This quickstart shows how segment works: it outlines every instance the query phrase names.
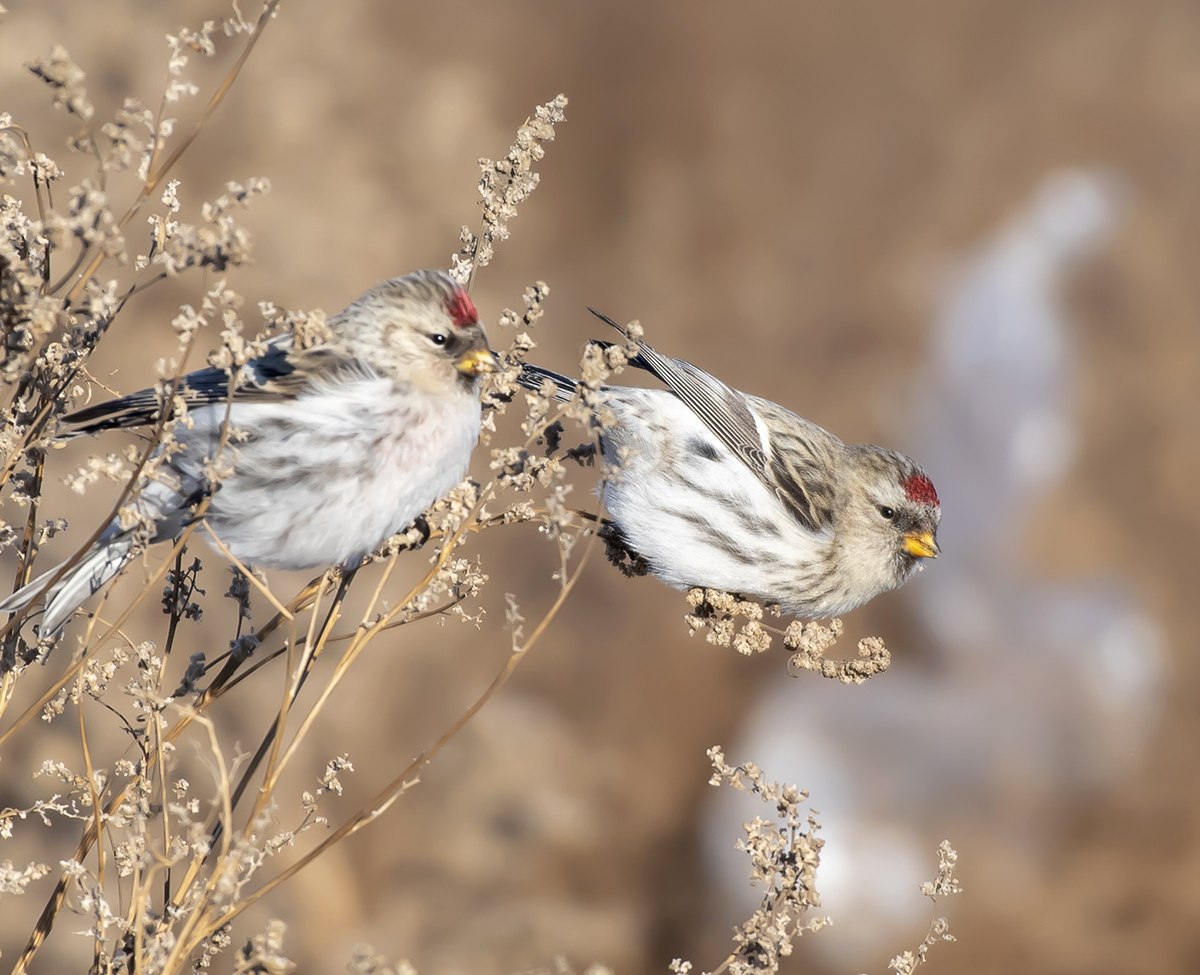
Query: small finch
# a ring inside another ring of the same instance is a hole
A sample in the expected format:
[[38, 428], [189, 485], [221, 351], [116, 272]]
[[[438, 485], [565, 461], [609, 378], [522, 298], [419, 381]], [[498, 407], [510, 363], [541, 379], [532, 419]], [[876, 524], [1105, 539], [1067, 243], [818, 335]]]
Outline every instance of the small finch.
[[[664, 356], [639, 339], [631, 365], [647, 370], [666, 385], [666, 390], [603, 386], [600, 399], [614, 414], [616, 423], [600, 431], [606, 470], [601, 495], [621, 545], [664, 583], [679, 589], [702, 587], [733, 592], [777, 603], [788, 614], [810, 618], [838, 616], [903, 583], [922, 559], [936, 558], [940, 502], [931, 480], [911, 458], [881, 447], [846, 444], [824, 429], [773, 402], [738, 391], [686, 361]], [[560, 401], [571, 399], [577, 382], [534, 365], [525, 365], [520, 382], [537, 391], [550, 379]], [[593, 312], [624, 335], [624, 330], [611, 319]]]
[[[312, 347], [296, 348], [289, 333], [270, 340], [266, 352], [239, 370], [232, 389], [225, 369], [205, 368], [182, 377], [178, 393], [188, 404], [187, 420], [174, 426], [175, 449], [134, 498], [137, 512], [152, 525], [150, 543], [175, 538], [193, 519], [197, 504], [210, 497], [204, 521], [239, 560], [258, 567], [298, 570], [340, 565], [350, 569], [462, 479], [480, 431], [480, 376], [497, 368], [476, 310], [467, 293], [442, 271], [419, 271], [378, 284], [328, 321], [328, 335]], [[61, 563], [0, 603], [0, 612], [14, 613], [40, 598], [46, 602], [40, 632], [56, 632], [83, 602], [115, 576], [136, 553], [135, 533], [114, 520], [80, 561], [55, 582]], [[78, 410], [64, 418], [68, 436], [157, 423], [160, 399], [150, 389]], [[218, 453], [230, 468], [214, 490], [205, 468]], [[230, 432], [223, 453], [220, 447], [227, 424]]]

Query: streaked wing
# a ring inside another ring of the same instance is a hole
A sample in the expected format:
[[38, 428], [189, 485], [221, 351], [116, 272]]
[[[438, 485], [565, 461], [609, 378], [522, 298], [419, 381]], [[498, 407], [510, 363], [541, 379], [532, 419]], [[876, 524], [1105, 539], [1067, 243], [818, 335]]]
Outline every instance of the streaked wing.
[[771, 452], [766, 480], [769, 485], [773, 485], [782, 502], [804, 526], [814, 531], [823, 531], [828, 528], [832, 519], [833, 498], [828, 473], [830, 461], [830, 445], [841, 443], [825, 430], [776, 403], [757, 397], [747, 397], [755, 413], [768, 430]]
[[[298, 367], [291, 353], [291, 336], [281, 336], [272, 340], [265, 354], [248, 362], [237, 385], [230, 395], [228, 372], [223, 369], [210, 367], [198, 370], [181, 377], [178, 393], [191, 408], [208, 404], [243, 401], [293, 395], [310, 380], [310, 371]], [[159, 418], [160, 399], [155, 389], [149, 388], [80, 409], [62, 418], [67, 436], [93, 433], [109, 429], [134, 427], [156, 423]]]
[[[824, 526], [823, 508], [816, 505], [794, 466], [778, 458], [770, 439], [765, 438], [745, 395], [685, 360], [667, 357], [640, 340], [635, 340], [640, 353], [630, 364], [649, 371], [664, 383], [778, 498], [788, 511], [808, 530], [819, 533]], [[609, 317], [589, 308], [592, 313], [624, 335], [624, 329]]]

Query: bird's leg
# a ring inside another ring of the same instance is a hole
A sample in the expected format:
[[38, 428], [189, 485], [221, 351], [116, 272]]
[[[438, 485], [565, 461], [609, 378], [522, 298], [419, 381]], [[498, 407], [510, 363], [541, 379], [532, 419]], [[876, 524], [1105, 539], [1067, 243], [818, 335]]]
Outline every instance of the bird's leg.
[[592, 522], [597, 525], [597, 534], [605, 544], [608, 560], [629, 578], [649, 574], [650, 567], [647, 561], [631, 547], [620, 529], [612, 520], [595, 513], [578, 509], [572, 509], [573, 513], [582, 519]]
[[618, 526], [609, 520], [605, 519], [600, 521], [599, 536], [604, 542], [607, 559], [624, 575], [630, 578], [649, 574], [650, 566], [642, 556], [632, 549]]
[[431, 536], [431, 528], [423, 513], [416, 517], [412, 523], [412, 527], [417, 529], [421, 536], [419, 542], [410, 547], [413, 549], [418, 549], [424, 546], [429, 540]]

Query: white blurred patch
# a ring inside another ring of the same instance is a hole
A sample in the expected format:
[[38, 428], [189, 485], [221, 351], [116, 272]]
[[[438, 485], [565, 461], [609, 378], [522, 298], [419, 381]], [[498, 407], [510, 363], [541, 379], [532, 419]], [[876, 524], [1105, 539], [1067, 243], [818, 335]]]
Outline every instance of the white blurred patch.
[[[1026, 209], [962, 264], [944, 291], [933, 332], [913, 452], [930, 473], [943, 500], [943, 557], [905, 590], [941, 667], [929, 673], [901, 655], [891, 672], [857, 689], [805, 680], [770, 683], [738, 740], [726, 749], [732, 761], [755, 760], [772, 778], [809, 788], [827, 840], [817, 886], [835, 925], [803, 943], [840, 968], [878, 969], [889, 955], [920, 940], [934, 909], [918, 892], [919, 883], [934, 876], [936, 843], [948, 837], [959, 847], [964, 877], [970, 876], [972, 838], [1035, 870], [1047, 812], [1071, 796], [1109, 787], [1142, 756], [1157, 717], [1166, 675], [1161, 633], [1120, 578], [1091, 578], [1051, 585], [1038, 580], [1017, 546], [1033, 508], [1069, 467], [1080, 432], [1074, 410], [1076, 354], [1059, 295], [1063, 274], [1105, 242], [1118, 217], [1123, 187], [1112, 173], [1078, 170], [1049, 175], [1037, 189]], [[704, 835], [717, 891], [746, 894], [739, 902], [721, 905], [722, 922], [744, 918], [755, 901], [733, 842], [749, 812], [736, 795], [720, 791], [708, 808]]]

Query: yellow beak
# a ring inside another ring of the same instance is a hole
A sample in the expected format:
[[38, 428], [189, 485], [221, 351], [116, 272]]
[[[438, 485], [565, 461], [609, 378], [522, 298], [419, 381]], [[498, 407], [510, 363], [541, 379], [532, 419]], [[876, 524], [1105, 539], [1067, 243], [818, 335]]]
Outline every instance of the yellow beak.
[[916, 532], [903, 536], [903, 549], [910, 555], [917, 558], [937, 558], [940, 551], [932, 532], [927, 531], [918, 533]]
[[486, 348], [477, 348], [465, 352], [455, 363], [456, 369], [463, 374], [473, 378], [482, 374], [496, 372], [500, 366], [490, 350]]

